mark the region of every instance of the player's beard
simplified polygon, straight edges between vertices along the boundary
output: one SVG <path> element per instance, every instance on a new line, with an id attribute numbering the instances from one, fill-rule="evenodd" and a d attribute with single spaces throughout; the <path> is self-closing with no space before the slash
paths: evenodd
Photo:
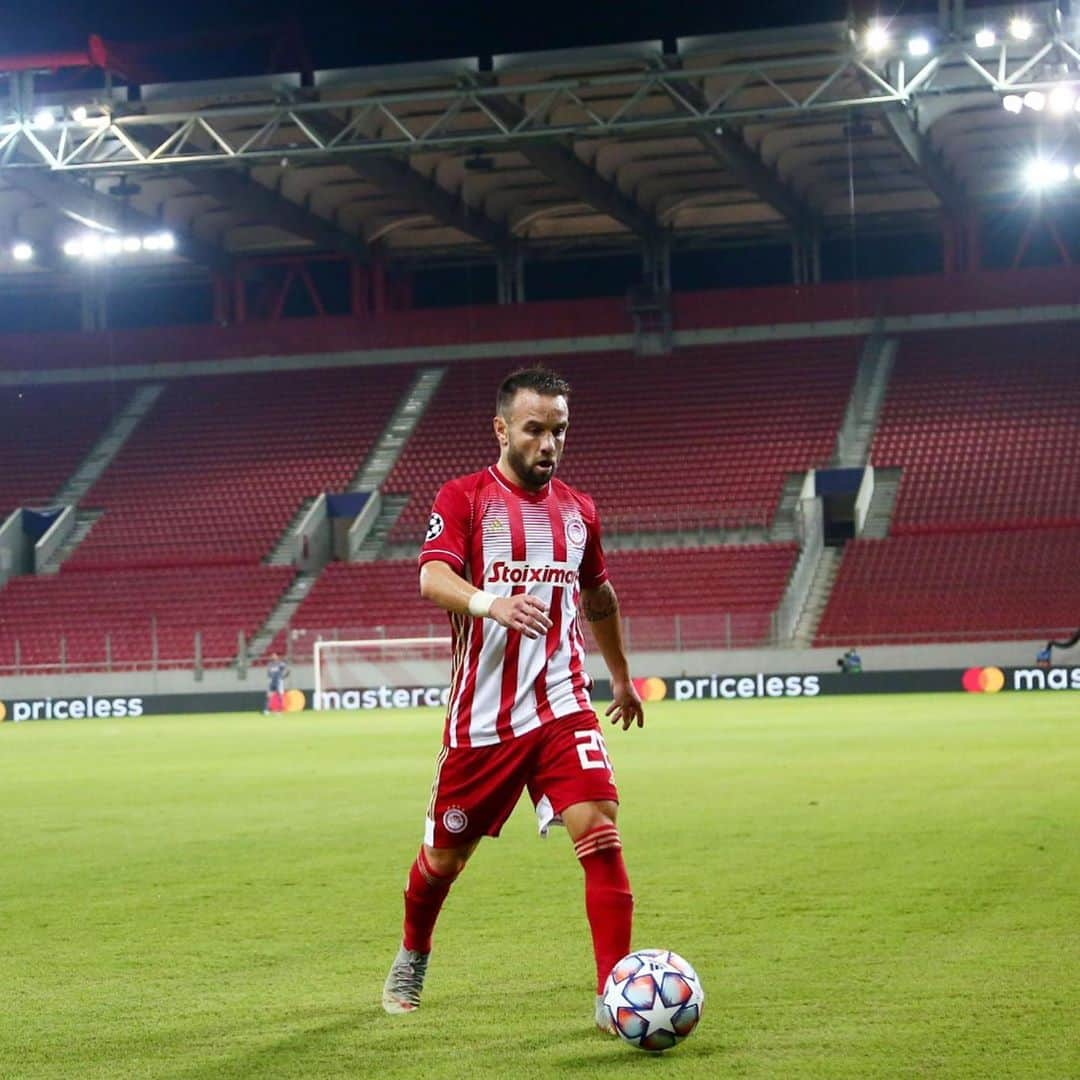
<path id="1" fill-rule="evenodd" d="M 538 459 L 530 464 L 523 453 L 517 450 L 512 445 L 507 448 L 507 460 L 521 484 L 526 490 L 537 491 L 543 488 L 553 476 L 558 466 L 558 458 Z M 553 466 L 550 470 L 537 470 L 536 465 L 542 460 L 549 460 Z"/>

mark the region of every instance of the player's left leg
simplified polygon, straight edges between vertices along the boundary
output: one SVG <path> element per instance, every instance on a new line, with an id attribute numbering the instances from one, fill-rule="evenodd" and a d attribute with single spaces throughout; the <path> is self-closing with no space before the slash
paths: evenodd
<path id="1" fill-rule="evenodd" d="M 578 803 L 565 808 L 560 812 L 585 875 L 585 905 L 591 933 L 597 974 L 596 1023 L 603 1030 L 614 1033 L 611 1018 L 603 1004 L 602 994 L 608 974 L 618 961 L 630 951 L 633 911 L 633 897 L 623 858 L 621 841 L 616 824 L 617 802 L 605 800 Z"/>
<path id="2" fill-rule="evenodd" d="M 596 968 L 596 1021 L 603 1030 L 613 1031 L 610 1018 L 602 1007 L 600 996 L 611 968 L 630 951 L 633 910 L 633 898 L 622 854 L 622 846 L 617 825 L 618 797 L 604 740 L 594 713 L 584 713 L 544 726 L 548 729 L 541 762 L 528 788 L 535 804 L 549 803 L 567 829 L 585 876 L 585 906 L 591 934 Z"/>

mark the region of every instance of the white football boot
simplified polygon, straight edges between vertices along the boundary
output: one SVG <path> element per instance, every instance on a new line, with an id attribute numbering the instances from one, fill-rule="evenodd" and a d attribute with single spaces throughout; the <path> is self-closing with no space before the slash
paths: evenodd
<path id="1" fill-rule="evenodd" d="M 430 954 L 406 949 L 402 945 L 397 954 L 386 979 L 383 990 L 382 1001 L 384 1010 L 391 1014 L 402 1014 L 414 1011 L 420 1007 L 420 998 L 427 969 Z"/>

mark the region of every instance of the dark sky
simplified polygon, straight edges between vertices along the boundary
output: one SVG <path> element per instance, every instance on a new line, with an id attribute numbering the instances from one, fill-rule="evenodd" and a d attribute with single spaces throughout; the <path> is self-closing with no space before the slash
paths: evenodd
<path id="1" fill-rule="evenodd" d="M 293 21 L 314 68 L 452 56 L 482 54 L 719 32 L 845 18 L 849 0 L 758 0 L 735 3 L 676 0 L 505 0 L 481 3 L 476 0 L 383 0 L 377 3 L 332 4 L 326 0 L 264 0 L 260 3 L 212 3 L 207 0 L 100 0 L 49 0 L 36 4 L 6 4 L 4 53 L 79 47 L 91 32 L 120 42 L 146 42 L 183 38 L 170 60 L 158 59 L 173 68 L 172 77 L 199 76 L 201 70 L 179 70 L 193 63 L 209 76 L 241 68 L 296 67 L 287 61 L 270 65 L 277 46 L 256 30 Z M 898 0 L 889 10 L 936 13 L 937 0 Z M 865 14 L 877 7 L 869 0 L 854 0 L 855 10 Z M 249 33 L 246 44 L 237 38 Z"/>

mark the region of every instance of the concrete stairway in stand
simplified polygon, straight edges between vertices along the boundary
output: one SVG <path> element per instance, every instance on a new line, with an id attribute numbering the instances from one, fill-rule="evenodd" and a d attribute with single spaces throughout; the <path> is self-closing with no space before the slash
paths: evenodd
<path id="1" fill-rule="evenodd" d="M 841 548 L 825 547 L 822 552 L 807 596 L 807 600 L 796 627 L 792 640 L 797 647 L 811 647 L 835 582 L 843 552 Z"/>

